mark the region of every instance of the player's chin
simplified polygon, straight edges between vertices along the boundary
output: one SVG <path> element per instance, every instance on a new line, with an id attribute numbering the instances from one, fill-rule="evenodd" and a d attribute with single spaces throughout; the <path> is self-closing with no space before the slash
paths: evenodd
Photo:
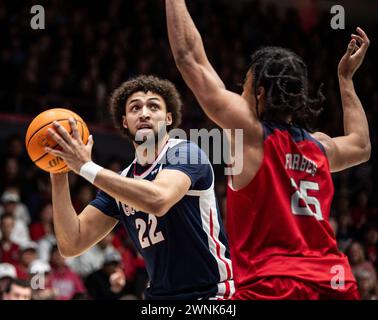
<path id="1" fill-rule="evenodd" d="M 140 129 L 139 131 L 138 129 L 134 137 L 134 141 L 138 143 L 150 142 L 153 143 L 155 142 L 155 138 L 156 134 L 153 129 Z"/>
<path id="2" fill-rule="evenodd" d="M 154 135 L 154 130 L 151 128 L 141 128 L 143 129 L 138 129 L 136 132 L 136 136 L 147 137 L 153 135 Z"/>

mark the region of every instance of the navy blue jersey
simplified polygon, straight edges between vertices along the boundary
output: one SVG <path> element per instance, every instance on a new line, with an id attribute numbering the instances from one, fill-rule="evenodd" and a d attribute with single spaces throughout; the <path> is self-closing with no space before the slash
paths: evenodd
<path id="1" fill-rule="evenodd" d="M 144 179 L 152 181 L 161 170 L 177 170 L 186 174 L 191 179 L 191 186 L 187 194 L 168 211 L 162 218 L 136 210 L 126 204 L 118 202 L 104 192 L 99 191 L 96 198 L 90 204 L 104 213 L 121 221 L 141 254 L 144 258 L 150 281 L 149 285 L 145 292 L 145 299 L 191 299 L 228 298 L 234 293 L 234 285 L 232 279 L 232 269 L 227 241 L 216 200 L 214 190 L 214 173 L 208 158 L 196 144 L 186 140 L 170 139 L 167 144 L 153 164 L 147 167 L 139 166 L 136 160 L 120 175 L 136 179 Z"/>

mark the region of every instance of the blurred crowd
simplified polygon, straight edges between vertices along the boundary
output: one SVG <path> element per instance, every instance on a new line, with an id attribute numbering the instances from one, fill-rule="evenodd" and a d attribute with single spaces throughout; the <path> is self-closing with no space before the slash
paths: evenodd
<path id="1" fill-rule="evenodd" d="M 136 250 L 130 239 L 122 227 L 118 226 L 108 235 L 96 245 L 78 257 L 66 259 L 61 256 L 58 249 L 54 232 L 51 198 L 51 186 L 49 175 L 38 169 L 28 158 L 25 153 L 23 140 L 18 134 L 8 138 L 3 159 L 0 202 L 0 293 L 9 291 L 14 280 L 19 289 L 28 285 L 33 288 L 32 299 L 56 299 L 60 300 L 77 299 L 142 299 L 143 291 L 147 284 L 147 276 L 143 260 Z M 78 213 L 95 197 L 96 189 L 80 177 L 70 172 L 69 178 L 71 189 L 72 202 L 75 209 Z M 117 159 L 110 159 L 106 167 L 117 172 L 121 171 L 122 162 Z"/>
<path id="2" fill-rule="evenodd" d="M 46 10 L 46 30 L 31 30 L 30 25 L 30 7 L 37 2 L 2 0 L 0 5 L 0 104 L 2 112 L 35 115 L 44 110 L 55 106 L 72 108 L 87 121 L 109 125 L 106 106 L 109 95 L 121 82 L 137 74 L 155 74 L 173 81 L 178 87 L 184 101 L 183 128 L 210 128 L 214 126 L 203 114 L 193 96 L 185 86 L 174 64 L 169 48 L 165 24 L 164 1 L 135 0 L 129 1 L 112 0 L 69 2 L 60 0 L 38 1 Z M 25 153 L 23 137 L 15 135 L 5 137 L 0 134 L 2 141 L 0 193 L 0 291 L 4 299 L 19 297 L 38 299 L 141 299 L 147 279 L 143 260 L 135 249 L 126 233 L 119 227 L 97 245 L 81 256 L 65 260 L 57 250 L 52 221 L 51 192 L 49 176 L 34 166 Z M 337 79 L 337 64 L 346 48 L 351 30 L 334 32 L 329 26 L 329 13 L 313 12 L 310 26 L 294 9 L 283 12 L 273 5 L 263 8 L 258 1 L 248 1 L 234 9 L 227 0 L 188 1 L 192 14 L 204 38 L 206 49 L 211 61 L 229 89 L 239 92 L 247 69 L 251 52 L 263 45 L 278 45 L 289 47 L 305 59 L 308 65 L 311 88 L 314 95 L 322 82 L 327 101 L 318 125 L 319 129 L 333 136 L 342 134 L 342 116 Z M 377 136 L 374 121 L 378 116 L 378 81 L 373 81 L 378 61 L 373 59 L 377 54 L 377 26 L 369 26 L 365 29 L 371 39 L 372 45 L 364 63 L 356 76 L 355 86 L 369 118 L 373 155 L 368 163 L 334 175 L 335 197 L 330 218 L 340 248 L 349 258 L 363 299 L 378 299 L 377 279 L 378 209 Z M 96 190 L 79 177 L 70 174 L 71 195 L 75 209 L 80 212 L 95 195 Z M 217 168 L 216 190 L 223 216 L 226 216 L 225 181 L 221 168 Z M 111 158 L 101 165 L 118 172 L 127 165 L 121 159 Z M 96 152 L 101 152 L 101 146 L 97 146 Z"/>

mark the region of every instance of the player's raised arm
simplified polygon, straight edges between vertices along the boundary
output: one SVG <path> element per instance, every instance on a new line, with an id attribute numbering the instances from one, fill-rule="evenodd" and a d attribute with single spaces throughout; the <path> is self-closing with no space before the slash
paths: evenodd
<path id="1" fill-rule="evenodd" d="M 225 86 L 209 62 L 205 52 L 202 39 L 188 11 L 184 0 L 166 0 L 166 7 L 168 34 L 171 48 L 176 64 L 188 86 L 189 86 L 197 98 L 207 116 L 223 128 L 242 128 L 247 127 L 251 128 L 251 121 L 256 120 L 246 102 L 241 96 L 226 90 Z"/>
<path id="2" fill-rule="evenodd" d="M 365 33 L 361 28 L 357 28 L 358 35 L 353 34 L 346 52 L 340 61 L 338 69 L 338 74 L 342 104 L 343 112 L 344 132 L 344 136 L 338 137 L 332 139 L 321 133 L 315 133 L 314 136 L 325 145 L 332 172 L 339 171 L 359 164 L 369 160 L 371 151 L 368 122 L 362 105 L 356 93 L 353 82 L 353 76 L 362 63 L 370 43 L 369 39 Z"/>

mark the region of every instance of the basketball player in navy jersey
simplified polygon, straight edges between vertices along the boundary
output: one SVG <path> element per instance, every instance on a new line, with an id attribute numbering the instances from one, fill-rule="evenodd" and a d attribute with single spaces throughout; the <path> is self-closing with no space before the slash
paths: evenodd
<path id="1" fill-rule="evenodd" d="M 288 49 L 273 47 L 262 48 L 253 54 L 250 68 L 247 73 L 242 95 L 228 91 L 207 58 L 201 37 L 190 16 L 184 0 L 166 0 L 167 21 L 170 44 L 177 65 L 184 79 L 195 95 L 206 114 L 220 127 L 230 129 L 244 129 L 243 154 L 237 155 L 243 158 L 243 170 L 229 179 L 227 202 L 227 228 L 235 277 L 236 291 L 233 299 L 359 299 L 357 286 L 346 256 L 338 251 L 334 233 L 328 221 L 334 190 L 330 172 L 340 171 L 367 161 L 370 156 L 370 144 L 368 124 L 363 108 L 354 89 L 352 77 L 362 63 L 370 41 L 361 27 L 353 35 L 346 52 L 339 64 L 338 72 L 344 119 L 344 136 L 332 138 L 321 132 L 309 133 L 309 121 L 317 117 L 323 98 L 321 94 L 315 99 L 308 99 L 308 89 L 307 68 L 302 59 Z M 232 135 L 229 139 L 233 150 L 237 142 Z"/>
<path id="2" fill-rule="evenodd" d="M 105 237 L 120 220 L 123 224 L 145 261 L 150 283 L 145 292 L 145 299 L 208 299 L 215 298 L 224 299 L 230 297 L 234 291 L 228 246 L 214 192 L 214 173 L 208 158 L 198 146 L 188 141 L 169 138 L 166 127 L 170 129 L 178 126 L 181 119 L 181 100 L 173 84 L 166 80 L 162 80 L 152 76 L 140 76 L 124 83 L 114 92 L 110 100 L 110 108 L 116 126 L 131 139 L 136 149 L 136 159 L 119 175 L 92 162 L 91 157 L 93 141 L 91 136 L 87 145 L 83 144 L 74 121 L 71 119 L 72 136 L 58 124 L 49 132 L 63 150 L 46 149 L 51 153 L 64 159 L 70 168 L 100 189 L 96 198 L 78 215 L 72 207 L 67 174 L 51 174 L 53 196 L 54 224 L 59 250 L 66 257 L 79 255 Z M 146 159 L 141 143 L 151 141 L 153 145 L 153 160 Z"/>

